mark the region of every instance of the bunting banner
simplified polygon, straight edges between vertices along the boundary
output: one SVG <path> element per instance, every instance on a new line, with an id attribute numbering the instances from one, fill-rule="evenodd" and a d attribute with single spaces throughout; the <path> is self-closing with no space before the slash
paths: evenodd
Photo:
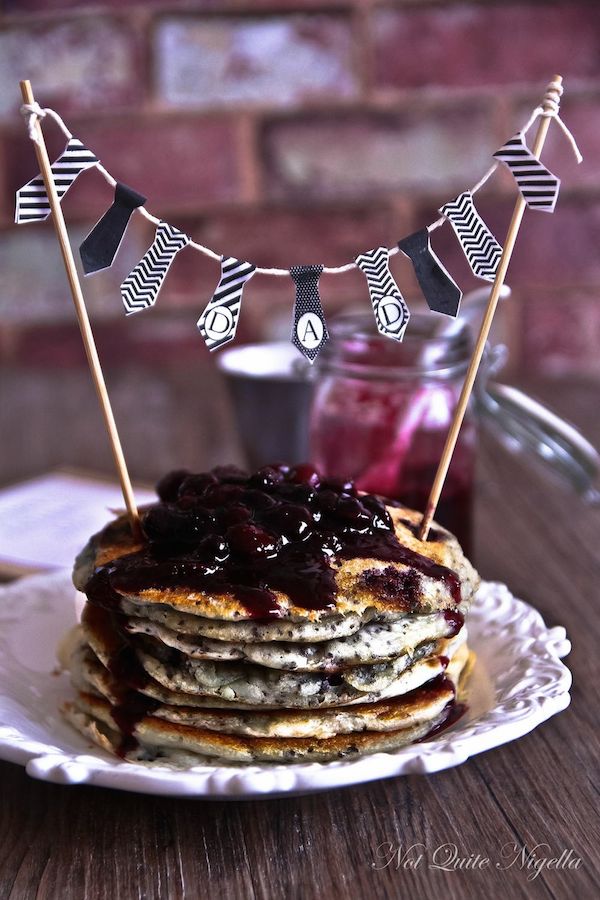
<path id="1" fill-rule="evenodd" d="M 187 235 L 162 220 L 157 226 L 155 240 L 142 259 L 127 277 L 121 285 L 121 295 L 127 315 L 135 313 L 154 305 L 165 278 L 176 254 L 188 244 L 190 240 Z"/>
<path id="2" fill-rule="evenodd" d="M 308 360 L 312 364 L 320 351 L 329 338 L 318 288 L 318 282 L 323 269 L 323 265 L 300 265 L 291 267 L 290 274 L 296 285 L 296 294 L 294 308 L 294 322 L 292 332 L 292 342 L 297 348 Z"/>
<path id="3" fill-rule="evenodd" d="M 494 281 L 504 251 L 475 208 L 474 196 L 504 163 L 511 171 L 522 196 L 529 207 L 553 213 L 561 183 L 526 146 L 526 134 L 540 115 L 553 115 L 569 141 L 578 163 L 582 160 L 576 141 L 558 114 L 559 91 L 552 82 L 551 101 L 534 109 L 525 125 L 493 155 L 493 164 L 475 183 L 438 209 L 442 217 L 400 240 L 395 248 L 378 247 L 359 253 L 351 263 L 326 268 L 321 264 L 293 266 L 289 269 L 258 266 L 193 242 L 184 232 L 148 212 L 145 196 L 112 177 L 96 155 L 72 134 L 56 111 L 24 103 L 30 139 L 37 140 L 39 120 L 50 115 L 66 137 L 65 151 L 50 167 L 60 201 L 80 173 L 94 167 L 114 191 L 112 203 L 82 241 L 79 251 L 86 276 L 112 267 L 134 211 L 155 226 L 154 241 L 121 285 L 120 292 L 127 316 L 154 306 L 175 256 L 187 246 L 221 263 L 220 281 L 196 322 L 197 329 L 211 352 L 234 340 L 238 327 L 245 283 L 256 274 L 293 279 L 296 286 L 291 341 L 312 365 L 329 336 L 319 292 L 320 274 L 340 274 L 358 267 L 365 277 L 378 333 L 399 342 L 403 340 L 410 318 L 410 310 L 390 269 L 390 256 L 400 251 L 411 261 L 418 283 L 430 310 L 453 317 L 458 315 L 463 293 L 430 245 L 430 232 L 449 221 L 474 275 L 487 281 Z M 51 211 L 43 180 L 39 174 L 16 192 L 15 220 L 18 224 L 46 219 Z"/>
<path id="4" fill-rule="evenodd" d="M 493 281 L 503 250 L 479 215 L 474 205 L 473 198 L 470 191 L 465 191 L 454 200 L 440 208 L 439 212 L 449 220 L 454 230 L 472 270 L 475 275 L 484 280 Z"/>
<path id="5" fill-rule="evenodd" d="M 254 274 L 256 267 L 250 263 L 223 256 L 221 262 L 221 277 L 214 294 L 197 322 L 197 326 L 209 349 L 213 351 L 231 341 L 235 337 L 241 306 L 243 289 L 246 283 Z"/>
<path id="6" fill-rule="evenodd" d="M 377 327 L 381 334 L 402 342 L 410 316 L 408 307 L 389 269 L 389 250 L 383 246 L 357 256 L 355 262 L 366 278 Z"/>
<path id="7" fill-rule="evenodd" d="M 421 289 L 430 309 L 453 317 L 457 317 L 462 296 L 462 291 L 451 277 L 431 248 L 429 230 L 425 228 L 398 242 L 398 247 L 411 261 Z"/>
<path id="8" fill-rule="evenodd" d="M 534 155 L 527 146 L 523 134 L 519 132 L 494 154 L 494 158 L 502 162 L 509 168 L 526 203 L 530 208 L 553 213 L 555 208 L 560 187 L 560 179 L 548 170 Z"/>
<path id="9" fill-rule="evenodd" d="M 99 162 L 98 158 L 76 138 L 70 138 L 62 155 L 52 164 L 51 168 L 59 200 L 61 200 L 69 188 L 81 172 L 94 166 Z M 39 173 L 37 176 L 17 191 L 15 222 L 19 224 L 34 221 L 43 221 L 49 216 L 51 209 L 42 177 Z"/>
<path id="10" fill-rule="evenodd" d="M 117 253 L 130 219 L 135 209 L 145 204 L 147 198 L 122 183 L 116 182 L 114 200 L 112 205 L 93 228 L 81 244 L 79 250 L 85 275 L 91 274 L 110 267 Z"/>

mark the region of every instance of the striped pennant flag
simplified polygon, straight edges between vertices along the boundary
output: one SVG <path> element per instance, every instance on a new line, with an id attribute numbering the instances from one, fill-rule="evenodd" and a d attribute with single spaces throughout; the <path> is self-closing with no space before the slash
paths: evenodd
<path id="1" fill-rule="evenodd" d="M 157 226 L 155 240 L 142 259 L 127 277 L 121 285 L 121 294 L 127 315 L 135 313 L 154 305 L 165 278 L 176 254 L 188 244 L 190 240 L 187 235 L 162 220 Z"/>
<path id="2" fill-rule="evenodd" d="M 410 317 L 410 313 L 405 301 L 389 269 L 389 250 L 383 246 L 357 256 L 355 262 L 366 278 L 378 330 L 383 335 L 394 339 L 398 341 L 402 341 Z"/>
<path id="3" fill-rule="evenodd" d="M 502 253 L 502 249 L 481 218 L 475 208 L 471 191 L 466 191 L 452 201 L 440 208 L 439 212 L 449 220 L 456 234 L 471 268 L 476 276 L 485 280 L 493 281 Z"/>
<path id="4" fill-rule="evenodd" d="M 291 338 L 292 342 L 297 348 L 308 360 L 312 364 L 320 351 L 329 338 L 318 288 L 318 282 L 323 269 L 323 265 L 298 265 L 290 268 L 290 274 L 296 285 L 296 294 L 294 308 L 294 321 Z"/>
<path id="5" fill-rule="evenodd" d="M 51 168 L 59 200 L 61 200 L 71 185 L 82 171 L 96 165 L 99 161 L 97 157 L 76 138 L 70 138 L 63 154 L 52 164 Z M 51 212 L 45 186 L 42 178 L 39 174 L 16 192 L 16 203 L 15 222 L 19 224 L 27 222 L 45 220 Z"/>
<path id="6" fill-rule="evenodd" d="M 254 274 L 256 267 L 252 264 L 229 257 L 222 256 L 221 263 L 221 277 L 215 292 L 196 324 L 210 351 L 214 351 L 235 338 L 241 305 L 243 289 L 246 283 Z"/>
<path id="7" fill-rule="evenodd" d="M 494 158 L 506 164 L 514 176 L 520 191 L 527 205 L 531 208 L 552 213 L 555 208 L 560 186 L 560 179 L 548 170 L 533 154 L 526 145 L 523 134 L 519 132 L 494 154 Z"/>

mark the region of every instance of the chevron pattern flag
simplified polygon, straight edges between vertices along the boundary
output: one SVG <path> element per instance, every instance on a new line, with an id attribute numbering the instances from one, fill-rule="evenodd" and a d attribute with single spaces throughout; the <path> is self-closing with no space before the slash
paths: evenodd
<path id="1" fill-rule="evenodd" d="M 323 269 L 323 265 L 301 265 L 290 268 L 290 274 L 296 285 L 296 295 L 294 309 L 294 323 L 292 331 L 292 342 L 308 360 L 312 364 L 320 351 L 329 338 L 318 288 L 318 281 Z"/>
<path id="2" fill-rule="evenodd" d="M 221 262 L 221 277 L 215 292 L 196 324 L 210 351 L 213 351 L 234 339 L 239 318 L 243 289 L 246 283 L 254 274 L 256 267 L 250 263 L 223 256 Z"/>
<path id="3" fill-rule="evenodd" d="M 493 281 L 502 253 L 502 249 L 481 218 L 475 208 L 471 191 L 465 191 L 452 201 L 440 208 L 439 212 L 449 220 L 456 234 L 472 270 L 476 276 L 485 280 Z"/>
<path id="4" fill-rule="evenodd" d="M 519 132 L 494 154 L 494 158 L 506 164 L 514 176 L 520 191 L 527 205 L 531 208 L 552 213 L 555 207 L 560 187 L 560 179 L 548 170 L 533 154 L 526 145 L 523 134 Z"/>
<path id="5" fill-rule="evenodd" d="M 64 152 L 51 166 L 58 197 L 60 201 L 71 185 L 82 171 L 96 165 L 100 160 L 76 138 L 71 138 L 68 142 Z M 43 179 L 39 174 L 16 192 L 16 203 L 15 222 L 19 224 L 34 221 L 43 221 L 48 217 L 51 211 Z"/>
<path id="6" fill-rule="evenodd" d="M 392 275 L 389 268 L 389 250 L 384 247 L 379 247 L 358 256 L 355 260 L 356 264 L 366 277 L 377 327 L 381 334 L 399 341 L 403 339 L 410 316 L 410 312 Z"/>
<path id="7" fill-rule="evenodd" d="M 456 283 L 451 277 L 434 252 L 430 244 L 429 230 L 425 228 L 410 235 L 398 242 L 398 247 L 411 261 L 418 281 L 424 296 L 430 309 L 453 317 L 458 315 L 462 292 Z"/>
<path id="8" fill-rule="evenodd" d="M 187 235 L 162 220 L 157 226 L 155 240 L 142 259 L 127 277 L 121 285 L 121 294 L 127 315 L 135 313 L 154 305 L 165 278 L 176 254 L 188 244 L 190 240 Z"/>

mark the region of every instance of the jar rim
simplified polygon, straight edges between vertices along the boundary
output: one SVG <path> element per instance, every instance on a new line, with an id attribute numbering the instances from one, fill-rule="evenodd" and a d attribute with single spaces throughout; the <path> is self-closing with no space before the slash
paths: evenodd
<path id="1" fill-rule="evenodd" d="M 412 313 L 405 337 L 401 343 L 381 334 L 378 330 L 373 316 L 362 313 L 345 313 L 335 318 L 330 324 L 330 340 L 321 351 L 315 366 L 319 372 L 340 374 L 346 377 L 373 380 L 406 380 L 424 378 L 450 380 L 464 374 L 467 370 L 472 349 L 472 334 L 465 320 L 450 319 L 429 313 Z M 366 348 L 370 349 L 372 357 L 375 346 L 387 360 L 386 364 L 375 364 L 366 359 Z M 411 361 L 395 359 L 395 354 L 407 349 L 416 357 Z"/>

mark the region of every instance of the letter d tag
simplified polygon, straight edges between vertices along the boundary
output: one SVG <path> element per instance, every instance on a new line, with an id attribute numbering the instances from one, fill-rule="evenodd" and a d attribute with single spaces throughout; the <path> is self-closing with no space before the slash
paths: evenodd
<path id="1" fill-rule="evenodd" d="M 221 277 L 215 293 L 197 322 L 197 326 L 209 349 L 213 351 L 232 340 L 235 335 L 241 306 L 243 289 L 245 284 L 253 275 L 256 267 L 250 263 L 223 256 L 221 262 Z"/>
<path id="2" fill-rule="evenodd" d="M 293 343 L 308 360 L 312 364 L 320 351 L 329 338 L 318 289 L 318 281 L 323 269 L 322 265 L 293 266 L 289 271 L 296 285 L 296 295 L 294 309 L 294 321 L 291 338 Z"/>
<path id="3" fill-rule="evenodd" d="M 389 250 L 384 247 L 378 247 L 359 256 L 355 260 L 356 264 L 366 277 L 377 327 L 381 334 L 402 342 L 410 316 L 409 310 L 389 269 Z"/>

